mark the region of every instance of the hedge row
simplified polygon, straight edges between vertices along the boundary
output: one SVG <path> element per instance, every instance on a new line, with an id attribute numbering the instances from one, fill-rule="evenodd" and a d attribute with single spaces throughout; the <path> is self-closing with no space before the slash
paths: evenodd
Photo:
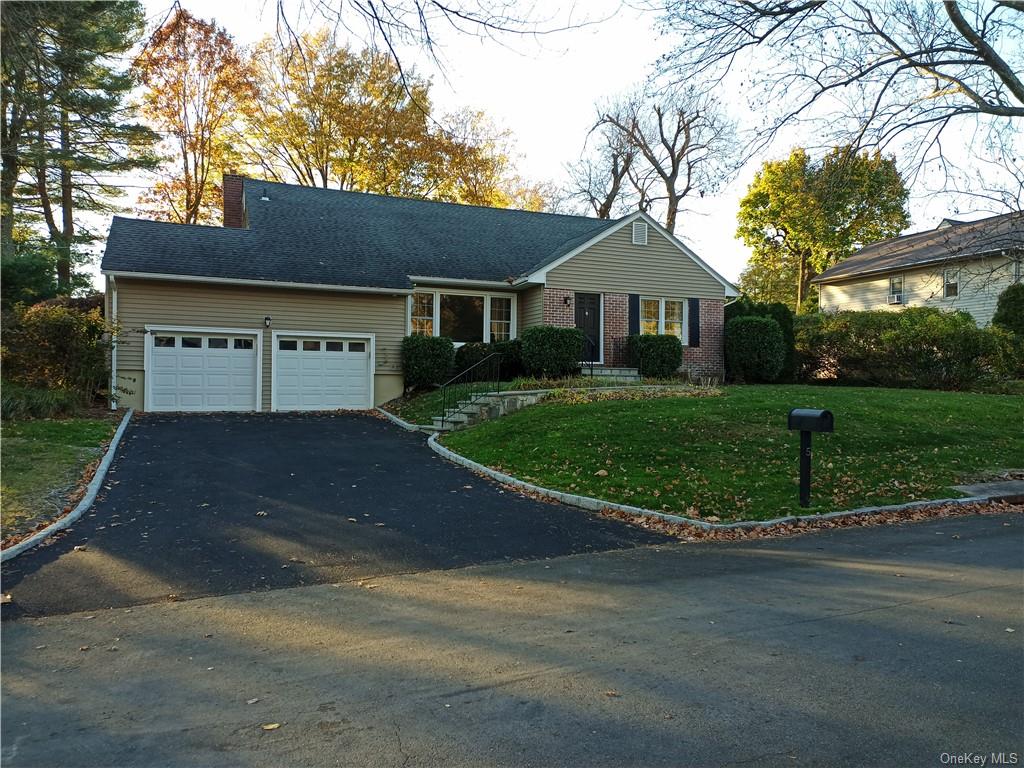
<path id="1" fill-rule="evenodd" d="M 667 378 L 676 374 L 682 365 L 683 349 L 680 339 L 674 335 L 643 335 L 630 335 L 627 340 L 627 351 L 631 365 L 637 368 L 641 376 L 648 377 Z"/>
<path id="2" fill-rule="evenodd" d="M 1021 339 L 1000 327 L 978 328 L 970 314 L 963 312 L 944 312 L 934 308 L 911 307 L 896 311 L 849 311 L 798 316 L 796 326 L 797 374 L 802 381 L 830 380 L 847 384 L 958 390 L 991 380 L 1012 377 L 1024 371 L 1024 351 Z"/>

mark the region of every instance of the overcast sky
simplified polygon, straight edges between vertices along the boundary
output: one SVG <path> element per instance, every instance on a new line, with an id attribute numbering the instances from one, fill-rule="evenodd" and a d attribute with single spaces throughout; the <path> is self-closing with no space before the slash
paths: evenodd
<path id="1" fill-rule="evenodd" d="M 671 40 L 656 33 L 654 15 L 620 7 L 617 0 L 588 0 L 576 4 L 575 19 L 588 18 L 596 23 L 543 36 L 504 36 L 499 43 L 435 27 L 444 61 L 441 69 L 422 51 L 412 48 L 399 50 L 404 66 L 414 65 L 418 72 L 433 80 L 432 98 L 439 114 L 466 106 L 485 111 L 498 125 L 513 131 L 520 156 L 517 160 L 518 173 L 532 181 L 564 182 L 564 166 L 578 158 L 595 116 L 595 104 L 629 90 L 646 79 L 657 57 L 671 48 Z M 685 204 L 690 208 L 681 214 L 675 231 L 706 261 L 730 280 L 737 280 L 750 252 L 734 238 L 738 202 L 762 160 L 786 155 L 793 145 L 812 138 L 791 134 L 743 169 L 732 183 L 712 195 Z M 241 45 L 249 45 L 276 31 L 276 0 L 181 0 L 181 5 L 199 17 L 214 17 Z M 947 210 L 948 203 L 922 194 L 912 199 L 913 231 L 935 226 Z M 728 84 L 720 95 L 740 121 L 751 116 L 742 114 L 746 102 L 745 93 L 730 93 Z M 159 23 L 170 9 L 169 0 L 144 0 L 150 23 Z M 297 0 L 286 0 L 289 15 L 301 30 L 323 25 L 319 20 L 302 19 Z M 339 36 L 357 48 L 366 42 L 357 25 L 350 32 L 342 31 Z"/>

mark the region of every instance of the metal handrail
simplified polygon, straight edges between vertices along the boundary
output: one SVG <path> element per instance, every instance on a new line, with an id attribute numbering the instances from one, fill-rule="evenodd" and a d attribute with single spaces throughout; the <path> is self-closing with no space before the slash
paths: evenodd
<path id="1" fill-rule="evenodd" d="M 585 355 L 586 359 L 582 361 L 589 369 L 591 378 L 593 379 L 594 375 L 595 358 L 599 357 L 597 344 L 592 337 L 585 333 L 583 335 L 586 343 L 586 347 L 587 354 Z"/>
<path id="2" fill-rule="evenodd" d="M 486 394 L 501 391 L 501 353 L 492 353 L 441 385 L 442 399 L 441 425 L 442 429 L 451 416 L 462 412 L 470 405 Z"/>

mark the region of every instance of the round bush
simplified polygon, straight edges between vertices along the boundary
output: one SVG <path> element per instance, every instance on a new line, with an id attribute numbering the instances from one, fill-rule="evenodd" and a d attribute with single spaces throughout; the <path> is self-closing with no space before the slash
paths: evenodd
<path id="1" fill-rule="evenodd" d="M 460 373 L 485 359 L 495 351 L 490 344 L 479 342 L 470 342 L 464 344 L 455 351 L 455 373 Z"/>
<path id="2" fill-rule="evenodd" d="M 681 366 L 683 352 L 681 340 L 675 335 L 633 335 L 627 339 L 627 348 L 631 362 L 638 368 L 640 375 L 648 377 L 667 378 L 676 374 Z"/>
<path id="3" fill-rule="evenodd" d="M 786 360 L 786 349 L 782 331 L 778 322 L 771 318 L 759 316 L 741 316 L 730 320 L 725 327 L 725 353 L 727 363 L 732 374 L 737 381 L 750 382 L 771 382 L 778 378 Z"/>
<path id="4" fill-rule="evenodd" d="M 490 345 L 493 351 L 502 355 L 501 362 L 501 374 L 502 380 L 511 380 L 525 374 L 522 356 L 522 343 L 520 339 L 513 339 L 508 341 L 494 342 Z"/>
<path id="5" fill-rule="evenodd" d="M 575 374 L 579 369 L 583 354 L 584 336 L 578 328 L 540 325 L 527 328 L 522 335 L 522 360 L 528 374 L 536 377 L 557 378 Z"/>
<path id="6" fill-rule="evenodd" d="M 1024 283 L 1016 283 L 1005 289 L 998 297 L 996 310 L 992 320 L 993 325 L 998 326 L 1015 334 L 1024 337 Z"/>
<path id="7" fill-rule="evenodd" d="M 403 338 L 401 349 L 402 367 L 406 389 L 434 386 L 444 383 L 449 377 L 455 360 L 455 350 L 451 338 L 413 335 Z"/>

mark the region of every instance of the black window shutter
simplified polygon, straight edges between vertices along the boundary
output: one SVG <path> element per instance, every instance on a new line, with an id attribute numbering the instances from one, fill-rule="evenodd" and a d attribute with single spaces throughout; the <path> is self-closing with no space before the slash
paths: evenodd
<path id="1" fill-rule="evenodd" d="M 640 331 L 640 296 L 637 294 L 628 294 L 628 335 L 637 335 Z"/>
<path id="2" fill-rule="evenodd" d="M 688 302 L 689 337 L 688 342 L 690 347 L 700 347 L 700 300 L 696 298 L 690 298 Z"/>

